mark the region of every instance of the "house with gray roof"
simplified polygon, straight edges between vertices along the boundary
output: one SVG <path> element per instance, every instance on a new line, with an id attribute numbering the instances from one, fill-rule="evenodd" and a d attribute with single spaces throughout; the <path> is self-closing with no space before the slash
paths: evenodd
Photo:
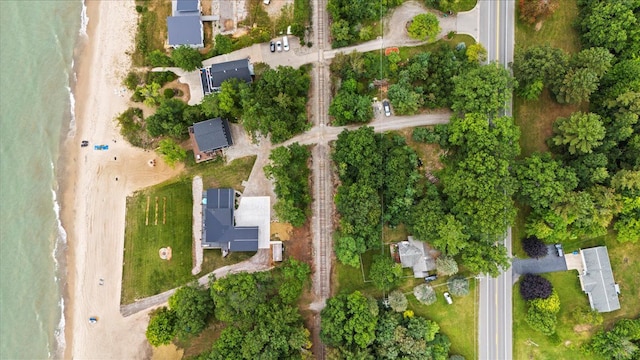
<path id="1" fill-rule="evenodd" d="M 413 240 L 413 237 L 409 236 L 407 241 L 402 241 L 397 244 L 397 254 L 398 252 L 400 262 L 403 268 L 412 268 L 416 278 L 422 278 L 428 276 L 429 272 L 436 269 L 435 259 L 436 257 L 434 252 L 425 242 Z"/>
<path id="2" fill-rule="evenodd" d="M 235 191 L 232 189 L 209 189 L 203 193 L 202 205 L 203 209 L 202 214 L 203 218 L 202 239 L 202 248 L 221 249 L 224 256 L 230 252 L 253 252 L 258 250 L 259 226 L 236 226 L 234 217 L 235 205 Z"/>
<path id="3" fill-rule="evenodd" d="M 211 67 L 201 69 L 200 72 L 201 82 L 204 95 L 219 91 L 223 82 L 230 79 L 235 78 L 246 83 L 250 83 L 253 81 L 254 71 L 253 66 L 249 61 L 249 59 L 241 59 L 211 65 Z"/>
<path id="4" fill-rule="evenodd" d="M 172 2 L 172 16 L 167 17 L 168 45 L 174 48 L 182 46 L 187 46 L 195 48 L 200 48 L 204 47 L 203 25 L 201 19 L 200 4 L 200 0 L 176 0 Z"/>
<path id="5" fill-rule="evenodd" d="M 579 276 L 581 288 L 588 296 L 591 308 L 600 312 L 611 312 L 620 309 L 620 303 L 618 297 L 619 290 L 614 278 L 606 246 L 590 248 L 580 250 L 582 261 L 582 270 Z"/>
<path id="6" fill-rule="evenodd" d="M 191 138 L 196 162 L 204 161 L 213 158 L 215 152 L 233 145 L 233 142 L 229 125 L 228 120 L 220 118 L 216 118 L 196 123 L 193 126 L 189 127 L 189 134 Z"/>

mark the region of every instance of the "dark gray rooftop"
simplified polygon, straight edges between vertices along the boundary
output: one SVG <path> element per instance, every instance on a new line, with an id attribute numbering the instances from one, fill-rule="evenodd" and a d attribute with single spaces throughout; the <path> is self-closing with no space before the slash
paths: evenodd
<path id="1" fill-rule="evenodd" d="M 208 248 L 220 248 L 224 251 L 250 252 L 258 250 L 258 227 L 235 227 L 234 220 L 234 213 L 235 193 L 233 189 L 208 189 L 203 200 L 203 215 L 204 219 L 203 223 L 202 246 Z"/>
<path id="2" fill-rule="evenodd" d="M 197 123 L 193 124 L 193 129 L 194 135 L 198 148 L 201 152 L 206 152 L 218 150 L 233 145 L 231 134 L 227 119 L 215 118 Z"/>
<path id="3" fill-rule="evenodd" d="M 198 14 L 193 16 L 172 16 L 167 18 L 168 40 L 169 45 L 175 47 L 185 45 L 190 46 L 203 47 L 203 36 L 202 23 Z"/>
<path id="4" fill-rule="evenodd" d="M 252 78 L 253 72 L 248 59 L 241 59 L 238 60 L 215 64 L 212 65 L 210 69 L 210 84 L 215 89 L 219 88 L 224 81 L 232 78 L 236 78 L 248 83 L 252 82 Z"/>
<path id="5" fill-rule="evenodd" d="M 592 308 L 600 312 L 608 312 L 616 310 L 620 308 L 620 306 L 607 249 L 605 246 L 598 247 L 581 250 L 585 267 L 584 272 L 581 277 L 583 289 L 588 295 L 590 303 Z"/>
<path id="6" fill-rule="evenodd" d="M 198 11 L 198 4 L 199 0 L 177 0 L 177 11 L 182 12 L 189 12 Z"/>

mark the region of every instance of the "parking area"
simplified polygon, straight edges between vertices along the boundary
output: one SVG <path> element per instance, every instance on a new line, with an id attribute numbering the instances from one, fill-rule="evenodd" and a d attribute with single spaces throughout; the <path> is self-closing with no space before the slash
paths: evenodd
<path id="1" fill-rule="evenodd" d="M 564 257 L 558 256 L 557 250 L 555 249 L 554 245 L 548 245 L 548 255 L 539 259 L 521 259 L 515 258 L 512 263 L 512 265 L 514 276 L 517 274 L 537 274 L 562 271 L 568 270 L 566 262 Z"/>

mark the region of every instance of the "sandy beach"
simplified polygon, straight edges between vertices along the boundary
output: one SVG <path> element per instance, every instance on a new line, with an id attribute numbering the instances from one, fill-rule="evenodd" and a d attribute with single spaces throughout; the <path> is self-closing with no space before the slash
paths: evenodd
<path id="1" fill-rule="evenodd" d="M 68 233 L 67 265 L 68 281 L 65 293 L 66 345 L 65 358 L 89 359 L 137 359 L 150 357 L 151 349 L 144 335 L 148 317 L 145 311 L 126 318 L 119 313 L 120 305 L 126 198 L 136 190 L 164 181 L 179 172 L 180 168 L 170 169 L 154 153 L 134 148 L 120 137 L 114 118 L 129 106 L 130 92 L 123 92 L 122 80 L 130 67 L 130 57 L 125 53 L 133 49 L 137 15 L 133 1 L 87 1 L 89 21 L 87 39 L 77 59 L 76 110 L 76 136 L 67 140 L 63 146 L 61 185 L 63 195 L 61 204 L 63 225 Z M 107 152 L 92 149 L 95 144 L 109 145 Z M 80 148 L 81 140 L 89 140 L 89 147 Z M 99 321 L 92 325 L 88 319 L 94 315 Z M 148 165 L 151 159 L 157 159 L 155 168 Z"/>

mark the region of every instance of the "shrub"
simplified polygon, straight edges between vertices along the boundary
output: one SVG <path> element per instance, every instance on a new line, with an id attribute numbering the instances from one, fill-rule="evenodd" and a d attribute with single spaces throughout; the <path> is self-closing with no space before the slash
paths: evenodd
<path id="1" fill-rule="evenodd" d="M 427 40 L 434 41 L 436 36 L 440 31 L 439 23 L 436 15 L 429 13 L 423 13 L 425 14 L 420 14 L 414 17 L 411 23 L 408 28 L 409 36 L 415 39 L 423 40 Z"/>
<path id="2" fill-rule="evenodd" d="M 596 326 L 603 324 L 603 318 L 602 314 L 597 311 L 592 309 L 589 307 L 583 306 L 585 307 L 579 307 L 572 311 L 572 316 L 577 324 L 587 324 Z"/>
<path id="3" fill-rule="evenodd" d="M 413 291 L 414 295 L 419 302 L 425 305 L 431 305 L 437 301 L 435 290 L 430 286 L 426 284 L 422 284 L 414 287 Z"/>
<path id="4" fill-rule="evenodd" d="M 156 67 L 170 67 L 174 65 L 173 60 L 166 54 L 159 50 L 154 50 L 146 56 L 147 63 L 151 66 Z"/>
<path id="5" fill-rule="evenodd" d="M 176 66 L 186 71 L 191 71 L 196 69 L 202 66 L 202 57 L 198 50 L 187 46 L 180 46 L 172 51 L 171 57 Z"/>
<path id="6" fill-rule="evenodd" d="M 400 264 L 395 263 L 391 257 L 386 255 L 375 255 L 369 273 L 370 280 L 371 279 L 376 287 L 381 290 L 387 291 L 397 285 L 402 275 L 402 269 Z"/>
<path id="7" fill-rule="evenodd" d="M 397 312 L 403 312 L 407 309 L 408 301 L 405 295 L 401 292 L 396 290 L 391 292 L 388 299 L 389 300 L 389 304 L 392 309 Z"/>
<path id="8" fill-rule="evenodd" d="M 157 72 L 150 71 L 146 75 L 145 81 L 147 84 L 152 83 L 156 83 L 163 87 L 167 82 L 168 83 L 177 79 L 177 75 L 171 71 Z"/>
<path id="9" fill-rule="evenodd" d="M 140 75 L 136 72 L 132 71 L 130 71 L 127 75 L 123 82 L 123 83 L 127 89 L 131 90 L 135 90 L 140 84 L 141 86 L 141 79 Z"/>
<path id="10" fill-rule="evenodd" d="M 469 294 L 469 283 L 468 279 L 460 276 L 456 276 L 449 279 L 448 284 L 448 288 L 450 293 L 456 296 L 461 296 L 459 297 L 465 296 Z"/>
<path id="11" fill-rule="evenodd" d="M 546 244 L 535 236 L 531 236 L 526 238 L 522 241 L 523 249 L 529 257 L 534 258 L 542 258 L 548 254 L 548 249 Z"/>
<path id="12" fill-rule="evenodd" d="M 522 279 L 520 283 L 520 292 L 524 300 L 532 300 L 540 298 L 545 299 L 549 297 L 552 293 L 553 289 L 552 284 L 545 278 L 539 275 L 529 274 L 525 274 Z"/>
<path id="13" fill-rule="evenodd" d="M 163 93 L 164 98 L 169 99 L 174 97 L 175 95 L 175 90 L 171 88 L 168 88 L 164 90 Z"/>
<path id="14" fill-rule="evenodd" d="M 143 128 L 142 124 L 143 120 L 143 111 L 139 108 L 129 108 L 117 117 L 117 120 L 120 127 L 120 133 L 128 142 L 134 146 L 142 147 L 143 145 L 142 139 L 143 133 Z"/>
<path id="15" fill-rule="evenodd" d="M 440 135 L 435 132 L 435 129 L 424 127 L 418 127 L 413 130 L 412 137 L 414 141 L 431 144 L 438 143 L 440 142 Z"/>

